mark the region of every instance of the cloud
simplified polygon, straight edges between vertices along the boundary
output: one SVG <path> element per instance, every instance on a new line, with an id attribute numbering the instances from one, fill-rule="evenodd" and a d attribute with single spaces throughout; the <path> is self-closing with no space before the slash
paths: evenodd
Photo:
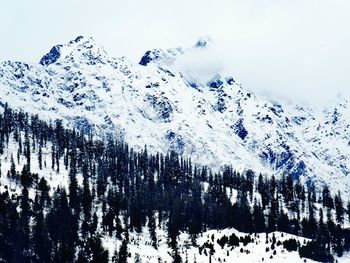
<path id="1" fill-rule="evenodd" d="M 151 49 L 193 45 L 199 36 L 210 36 L 215 46 L 208 52 L 199 52 L 179 62 L 186 69 L 190 76 L 204 78 L 206 74 L 210 75 L 216 70 L 223 70 L 234 76 L 246 88 L 260 94 L 269 94 L 274 97 L 283 97 L 316 105 L 323 104 L 340 93 L 350 96 L 350 75 L 348 71 L 350 67 L 350 32 L 348 28 L 350 21 L 350 2 L 346 0 L 265 0 L 223 0 L 219 1 L 201 0 L 186 1 L 140 0 L 119 1 L 111 0 L 98 1 L 88 0 L 62 0 L 58 3 L 42 0 L 29 1 L 25 0 L 4 1 L 0 10 L 2 39 L 0 43 L 0 58 L 36 62 L 55 44 L 64 43 L 80 35 L 91 35 L 113 56 L 126 56 L 137 62 L 145 51 Z"/>
<path id="2" fill-rule="evenodd" d="M 205 47 L 194 47 L 190 49 L 186 50 L 184 54 L 178 56 L 174 66 L 181 72 L 183 73 L 188 81 L 194 83 L 199 83 L 204 85 L 216 75 L 223 71 L 224 67 L 224 61 L 215 48 L 211 40 L 205 40 L 206 42 Z"/>

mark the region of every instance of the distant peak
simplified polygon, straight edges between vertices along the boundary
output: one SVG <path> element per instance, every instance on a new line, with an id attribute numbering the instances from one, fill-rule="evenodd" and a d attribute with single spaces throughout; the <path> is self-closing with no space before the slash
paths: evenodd
<path id="1" fill-rule="evenodd" d="M 139 63 L 139 64 L 143 66 L 147 66 L 150 62 L 155 61 L 161 62 L 165 64 L 172 64 L 172 63 L 175 59 L 177 55 L 181 54 L 185 51 L 180 47 L 176 47 L 178 48 L 171 48 L 166 50 L 158 49 L 151 50 L 147 51 L 146 52 L 141 59 Z"/>
<path id="2" fill-rule="evenodd" d="M 68 44 L 69 45 L 79 45 L 77 46 L 83 45 L 87 45 L 87 44 L 91 46 L 95 46 L 96 44 L 94 39 L 90 36 L 80 36 L 76 37 L 73 41 L 72 39 Z"/>
<path id="3" fill-rule="evenodd" d="M 86 40 L 86 37 L 82 36 L 78 36 L 76 39 L 72 40 L 69 42 L 70 44 L 77 43 L 85 38 Z"/>
<path id="4" fill-rule="evenodd" d="M 206 48 L 209 44 L 211 41 L 212 40 L 208 37 L 204 37 L 206 38 L 202 38 L 198 39 L 195 45 L 196 48 Z"/>
<path id="5" fill-rule="evenodd" d="M 45 54 L 40 61 L 40 65 L 47 66 L 56 62 L 68 56 L 75 56 L 76 58 L 82 55 L 87 52 L 89 52 L 89 60 L 98 59 L 102 55 L 106 55 L 102 47 L 97 45 L 92 37 L 79 36 L 74 39 L 70 41 L 66 44 L 62 44 L 56 45 L 48 52 L 50 53 Z"/>
<path id="6" fill-rule="evenodd" d="M 147 66 L 149 62 L 150 63 L 153 60 L 158 58 L 159 56 L 156 51 L 152 51 L 148 50 L 142 57 L 139 63 L 139 64 L 143 66 Z"/>
<path id="7" fill-rule="evenodd" d="M 146 51 L 139 62 L 139 64 L 143 66 L 147 66 L 150 62 L 155 62 L 153 61 L 161 62 L 166 64 L 170 64 L 175 60 L 178 55 L 183 54 L 188 51 L 190 51 L 194 48 L 203 48 L 203 49 L 209 46 L 212 41 L 209 37 L 204 37 L 198 39 L 194 46 L 192 46 L 189 48 L 185 49 L 181 47 L 166 49 L 168 50 L 159 49 L 155 49 Z"/>
<path id="8" fill-rule="evenodd" d="M 54 63 L 60 58 L 61 54 L 60 50 L 62 46 L 63 45 L 56 45 L 51 49 L 49 53 L 45 54 L 41 59 L 39 63 L 44 66 L 46 66 Z"/>

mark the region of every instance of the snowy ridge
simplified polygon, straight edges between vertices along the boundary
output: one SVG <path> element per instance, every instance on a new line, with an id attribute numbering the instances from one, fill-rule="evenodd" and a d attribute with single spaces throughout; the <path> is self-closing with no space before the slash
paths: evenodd
<path id="1" fill-rule="evenodd" d="M 173 65 L 177 57 L 198 48 L 206 48 L 207 40 L 200 40 L 193 47 L 149 51 L 141 58 L 140 64 L 133 64 L 125 58 L 112 58 L 91 38 L 79 37 L 64 45 L 57 45 L 36 64 L 6 61 L 0 64 L 0 100 L 2 104 L 8 103 L 13 109 L 21 109 L 47 119 L 62 118 L 66 125 L 103 136 L 107 133 L 112 133 L 124 139 L 135 148 L 140 149 L 147 145 L 150 150 L 164 152 L 175 150 L 185 156 L 190 156 L 195 163 L 215 167 L 231 164 L 238 169 L 252 169 L 258 172 L 280 175 L 284 173 L 291 173 L 306 183 L 314 182 L 317 186 L 326 182 L 334 192 L 339 190 L 344 193 L 350 189 L 350 181 L 348 177 L 350 170 L 350 105 L 348 101 L 339 99 L 335 104 L 322 111 L 300 106 L 271 102 L 247 92 L 229 76 L 216 75 L 206 84 L 194 83 L 187 80 L 182 73 Z"/>

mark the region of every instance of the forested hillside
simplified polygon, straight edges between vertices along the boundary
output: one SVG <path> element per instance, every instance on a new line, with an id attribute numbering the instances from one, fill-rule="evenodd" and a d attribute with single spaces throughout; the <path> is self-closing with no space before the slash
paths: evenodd
<path id="1" fill-rule="evenodd" d="M 301 257 L 323 262 L 341 261 L 350 249 L 350 233 L 348 229 L 350 213 L 347 197 L 331 193 L 327 187 L 316 189 L 312 184 L 304 185 L 293 175 L 277 177 L 250 170 L 238 174 L 235 167 L 227 166 L 215 173 L 208 167 L 200 167 L 192 164 L 191 159 L 183 158 L 173 151 L 166 155 L 148 153 L 147 148 L 142 151 L 135 151 L 124 142 L 111 137 L 102 140 L 76 130 L 67 130 L 60 120 L 42 121 L 36 116 L 5 107 L 0 117 L 0 262 L 233 262 L 235 258 L 247 256 L 252 253 L 260 253 L 255 262 L 277 262 L 290 253 L 290 262 L 296 262 Z"/>

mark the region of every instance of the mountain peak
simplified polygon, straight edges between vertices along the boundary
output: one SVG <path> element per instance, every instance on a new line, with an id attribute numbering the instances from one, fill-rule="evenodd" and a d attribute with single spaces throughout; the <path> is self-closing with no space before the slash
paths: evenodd
<path id="1" fill-rule="evenodd" d="M 45 54 L 41 59 L 39 63 L 44 66 L 46 66 L 54 63 L 60 58 L 61 54 L 60 50 L 61 50 L 62 45 L 56 45 L 48 52 L 50 53 Z"/>
<path id="2" fill-rule="evenodd" d="M 67 44 L 63 44 L 55 45 L 48 53 L 43 56 L 39 63 L 44 66 L 48 66 L 48 65 L 56 63 L 61 62 L 66 59 L 69 61 L 74 61 L 79 60 L 79 62 L 83 62 L 89 64 L 95 64 L 98 62 L 104 62 L 107 55 L 103 48 L 96 44 L 92 37 L 79 36 L 73 40 L 69 41 Z"/>
<path id="3" fill-rule="evenodd" d="M 178 55 L 183 53 L 185 51 L 180 47 L 176 48 L 172 48 L 165 50 L 159 49 L 149 50 L 144 54 L 139 63 L 139 64 L 143 66 L 147 66 L 150 62 L 155 61 L 161 62 L 168 65 L 172 63 Z"/>
<path id="4" fill-rule="evenodd" d="M 196 43 L 195 46 L 197 48 L 205 48 L 210 44 L 211 40 L 209 37 L 202 37 L 204 38 L 199 38 Z"/>
<path id="5" fill-rule="evenodd" d="M 92 37 L 89 37 L 79 36 L 75 39 L 70 41 L 69 44 L 77 43 L 84 40 L 85 39 L 93 40 Z"/>
<path id="6" fill-rule="evenodd" d="M 143 66 L 147 66 L 150 62 L 156 62 L 154 61 L 161 62 L 167 65 L 172 64 L 177 57 L 177 56 L 185 53 L 195 49 L 204 49 L 208 47 L 211 43 L 212 42 L 210 38 L 208 37 L 203 37 L 198 39 L 194 46 L 187 48 L 180 47 L 167 49 L 168 50 L 159 49 L 155 49 L 146 51 L 139 62 L 139 64 Z"/>

